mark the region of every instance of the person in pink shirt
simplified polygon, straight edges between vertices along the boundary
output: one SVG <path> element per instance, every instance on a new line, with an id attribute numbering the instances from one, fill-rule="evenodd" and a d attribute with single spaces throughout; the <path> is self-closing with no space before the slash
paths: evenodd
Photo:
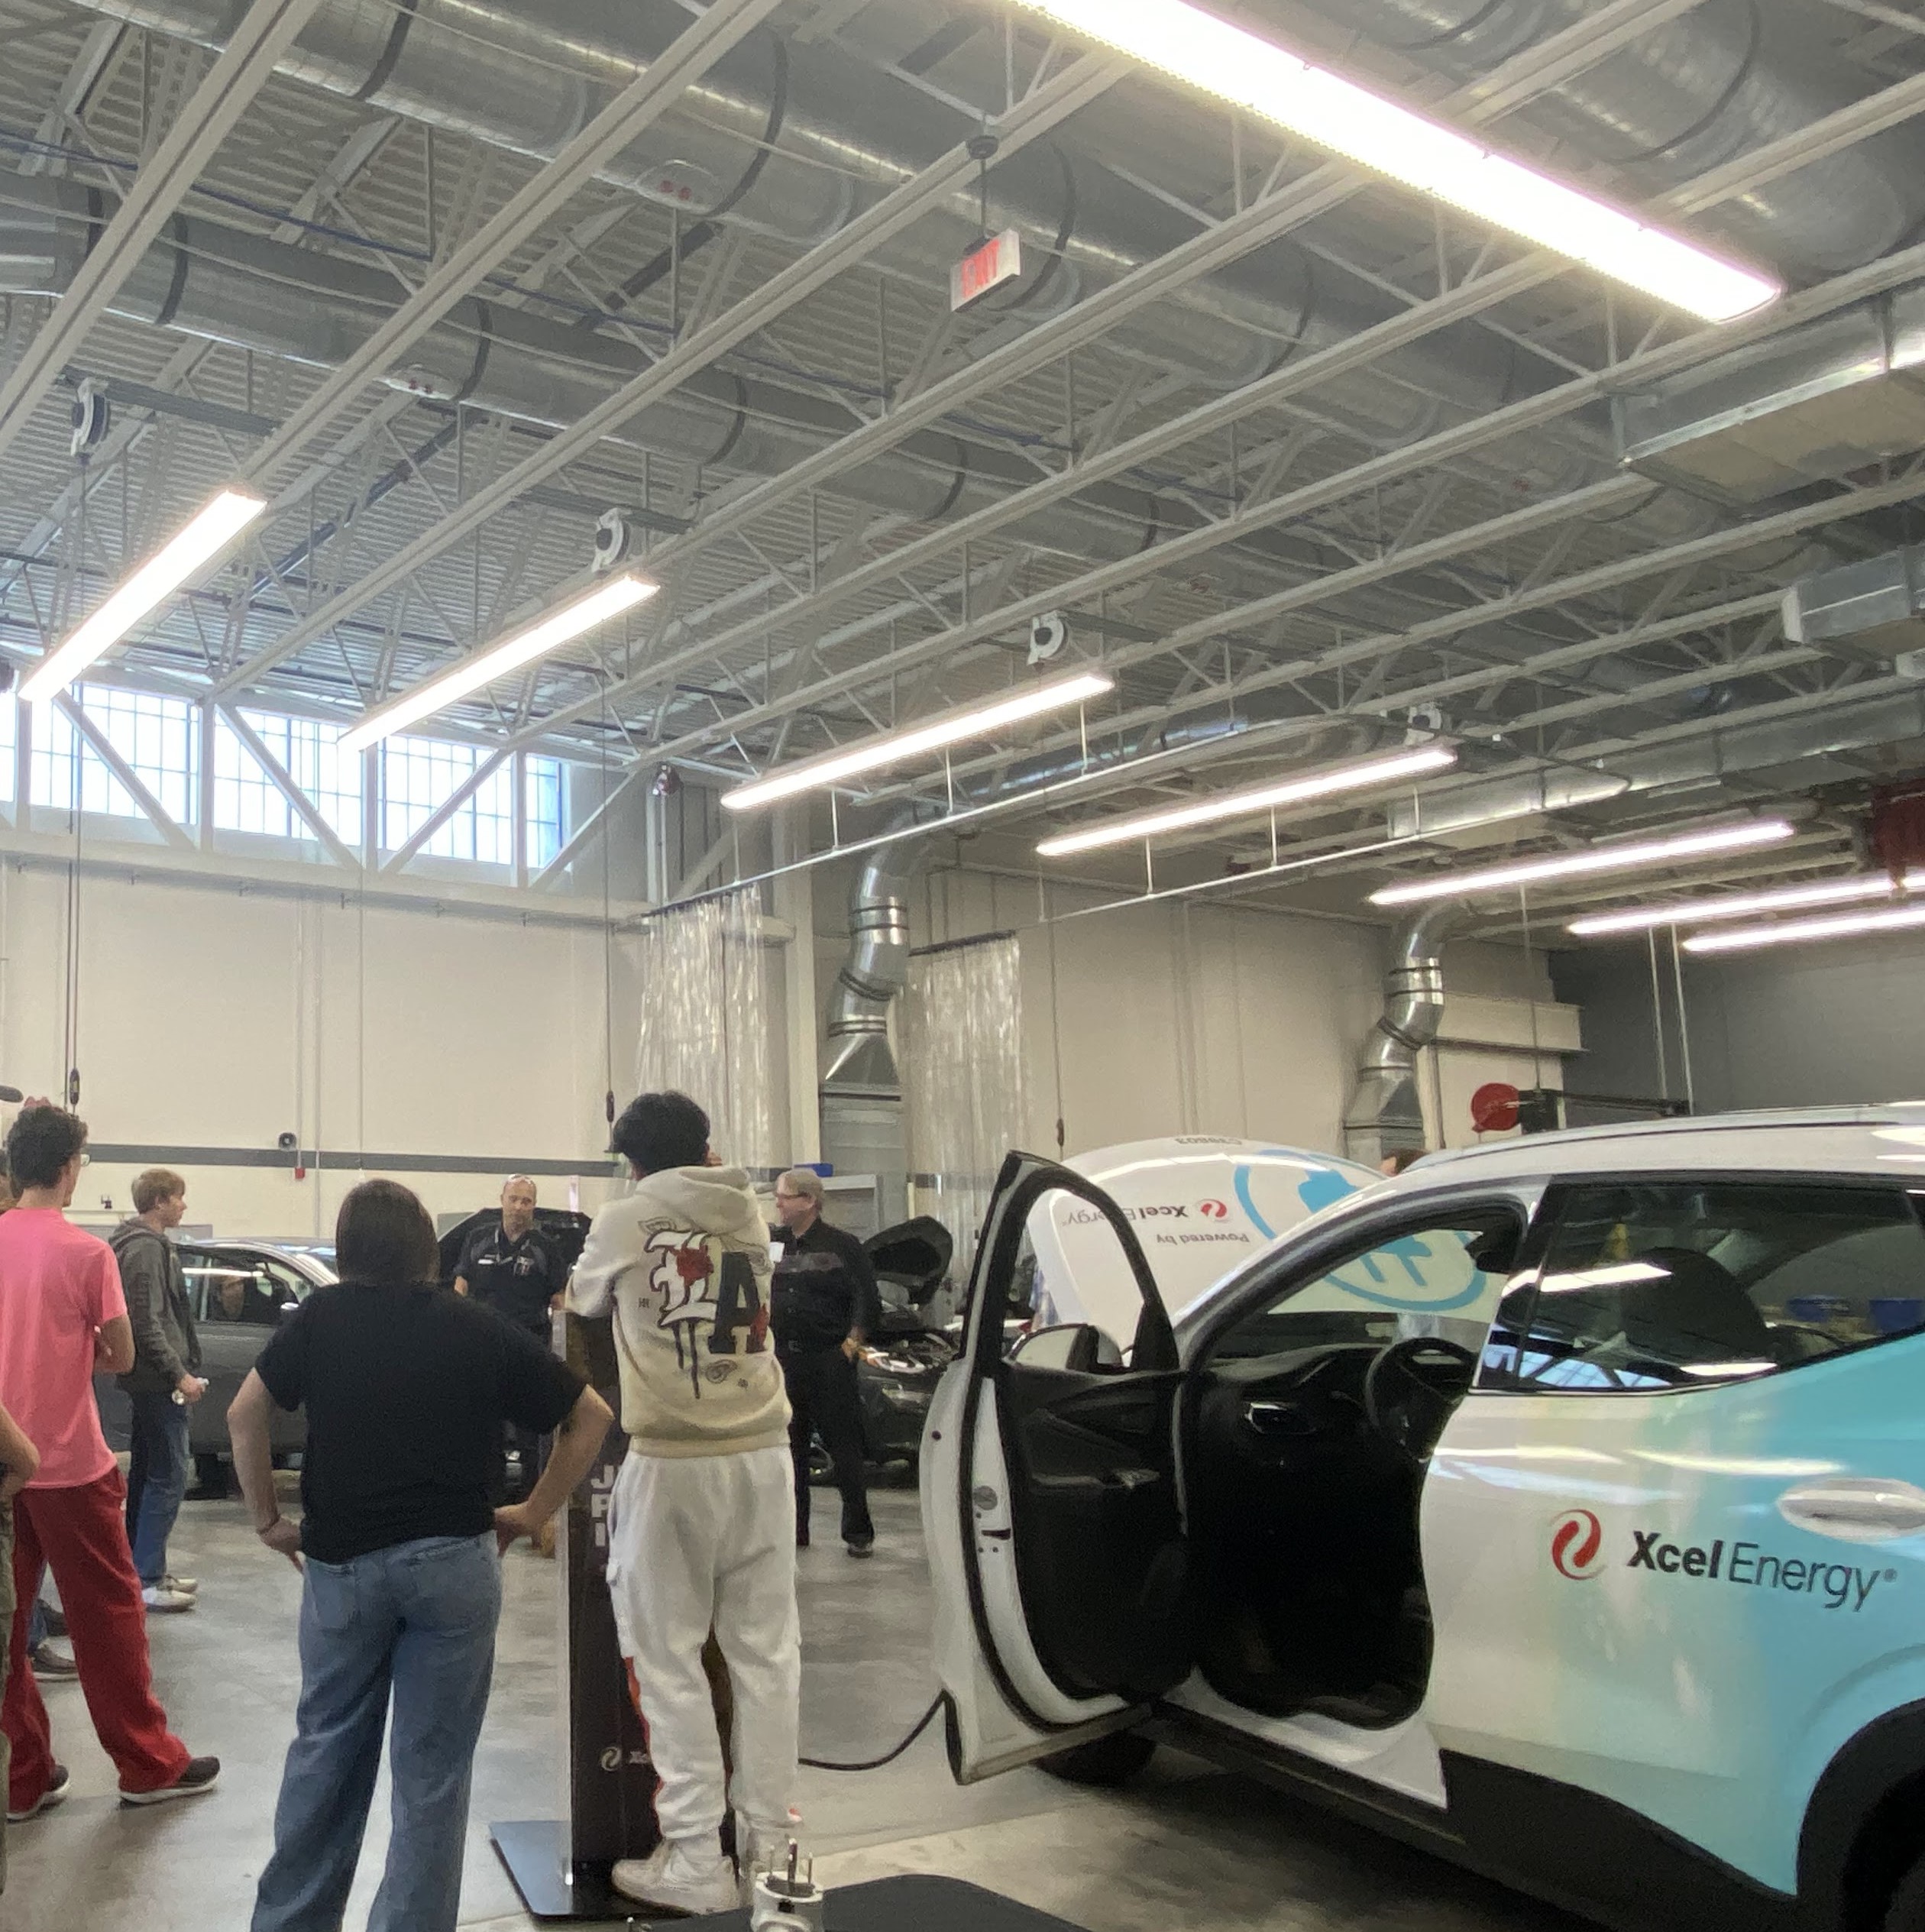
<path id="1" fill-rule="evenodd" d="M 66 1613 L 79 1675 L 99 1740 L 117 1767 L 122 1803 L 143 1805 L 210 1790 L 219 1773 L 218 1759 L 193 1756 L 171 1732 L 152 1689 L 141 1593 L 125 1529 L 125 1483 L 102 1432 L 92 1386 L 94 1371 L 125 1372 L 135 1353 L 117 1267 L 108 1245 L 65 1219 L 82 1168 L 86 1128 L 73 1113 L 44 1105 L 24 1109 L 6 1138 L 6 1156 L 18 1202 L 0 1221 L 0 1402 L 39 1452 L 40 1468 L 14 1500 L 15 1598 L 1 1728 L 11 1749 L 7 1818 L 18 1824 L 63 1800 L 70 1775 L 53 1757 L 48 1715 L 28 1661 L 27 1638 L 31 1594 L 44 1564 L 52 1569 Z"/>

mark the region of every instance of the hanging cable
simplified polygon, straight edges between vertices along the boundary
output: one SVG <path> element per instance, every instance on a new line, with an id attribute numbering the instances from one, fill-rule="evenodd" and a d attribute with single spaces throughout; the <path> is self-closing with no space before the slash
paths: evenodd
<path id="1" fill-rule="evenodd" d="M 872 1759 L 858 1762 L 843 1762 L 801 1757 L 797 1762 L 804 1767 L 836 1772 L 865 1772 L 884 1768 L 901 1757 L 927 1728 L 942 1709 L 944 1701 L 944 1694 L 940 1692 L 909 1733 L 888 1753 Z"/>
<path id="2" fill-rule="evenodd" d="M 610 805 L 610 772 L 608 759 L 608 736 L 610 727 L 607 684 L 603 679 L 600 688 L 602 728 L 600 749 L 600 785 L 599 804 L 603 815 L 600 843 L 601 849 L 606 1091 L 604 1105 L 607 1122 L 612 1130 L 616 1116 L 613 1061 L 613 1035 L 611 864 L 613 825 Z"/>
<path id="3" fill-rule="evenodd" d="M 78 1066 L 82 959 L 83 807 L 82 766 L 86 744 L 77 727 L 67 722 L 71 743 L 70 810 L 74 846 L 68 868 L 66 917 L 66 940 L 62 1060 L 64 1105 L 77 1112 L 81 1095 L 81 1074 Z M 87 536 L 87 452 L 76 451 L 78 469 L 73 587 L 61 606 L 60 628 L 85 581 L 85 553 Z M 50 731 L 58 710 L 49 705 L 44 714 Z"/>

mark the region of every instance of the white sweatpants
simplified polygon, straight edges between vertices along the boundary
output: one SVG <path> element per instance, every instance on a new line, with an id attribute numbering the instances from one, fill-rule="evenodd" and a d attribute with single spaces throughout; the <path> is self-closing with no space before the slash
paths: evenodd
<path id="1" fill-rule="evenodd" d="M 657 1814 L 665 1837 L 713 1840 L 729 1804 L 723 1762 L 702 1652 L 712 1628 L 726 1663 L 733 1694 L 733 1805 L 752 1829 L 772 1839 L 788 1833 L 798 1772 L 800 1658 L 791 1458 L 787 1447 L 708 1457 L 663 1458 L 629 1452 L 617 1474 L 610 1514 L 609 1582 L 618 1633 L 659 1781 Z"/>

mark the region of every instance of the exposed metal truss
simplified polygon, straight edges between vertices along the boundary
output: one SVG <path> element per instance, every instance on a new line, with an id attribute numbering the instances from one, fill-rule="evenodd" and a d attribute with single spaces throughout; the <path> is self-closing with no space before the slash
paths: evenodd
<path id="1" fill-rule="evenodd" d="M 558 858 L 515 876 L 551 886 L 585 858 L 639 778 L 666 761 L 712 784 L 937 710 L 1020 677 L 1029 621 L 1055 610 L 1118 679 L 1112 704 L 882 784 L 872 801 L 918 795 L 1022 844 L 1026 820 L 1319 756 L 1437 717 L 1467 750 L 1437 801 L 1577 769 L 1600 778 L 1519 817 L 1523 836 L 1555 838 L 1664 810 L 1639 760 L 1777 722 L 1891 712 L 1884 756 L 1906 755 L 1910 689 L 1887 664 L 1785 642 L 1769 619 L 1791 576 L 1911 539 L 1923 482 L 1908 451 L 1750 510 L 1625 471 L 1607 411 L 1613 399 L 1925 278 L 1925 247 L 1903 244 L 1812 271 L 1769 313 L 1706 332 L 1491 237 L 987 7 L 936 39 L 927 1 L 640 0 L 619 27 L 498 0 L 451 31 L 433 4 L 383 18 L 362 63 L 346 0 L 258 0 L 231 31 L 224 6 L 180 0 L 169 38 L 120 0 L 73 0 L 31 18 L 0 76 L 0 222 L 24 280 L 0 307 L 0 650 L 37 652 L 200 496 L 238 477 L 267 487 L 270 511 L 224 568 L 175 601 L 103 675 L 212 703 L 336 874 L 402 875 L 483 785 L 539 752 L 606 769 L 615 801 L 584 804 Z M 1790 0 L 1832 70 L 1810 108 L 1672 169 L 1613 163 L 1568 111 L 1553 145 L 1535 112 L 1583 77 L 1603 88 L 1654 34 L 1696 32 L 1697 0 L 1610 0 L 1476 76 L 1367 37 L 1400 0 L 1326 0 L 1303 14 L 1349 60 L 1425 104 L 1675 220 L 1738 222 L 1900 154 L 1925 108 L 1925 41 L 1870 8 Z M 445 730 L 482 754 L 398 851 L 339 837 L 238 709 L 347 720 L 587 580 L 592 525 L 613 507 L 664 591 L 645 613 L 456 709 Z M 940 270 L 972 229 L 980 128 L 996 139 L 982 192 L 1021 225 L 1034 264 L 1016 294 L 951 316 Z M 71 717 L 170 849 L 212 849 L 207 811 L 180 826 L 78 706 Z M 64 385 L 86 378 L 114 400 L 115 423 L 81 477 L 66 455 Z M 1293 820 L 1308 858 L 1383 837 L 1377 805 Z M 567 122 L 488 95 L 519 62 L 532 102 L 574 102 Z M 733 834 L 683 867 L 688 891 L 736 868 Z M 1707 810 L 1768 794 L 1734 769 L 1712 782 Z M 1396 835 L 1365 870 L 1435 850 L 1423 833 Z M 1238 833 L 1186 849 L 1179 862 L 1208 872 Z"/>

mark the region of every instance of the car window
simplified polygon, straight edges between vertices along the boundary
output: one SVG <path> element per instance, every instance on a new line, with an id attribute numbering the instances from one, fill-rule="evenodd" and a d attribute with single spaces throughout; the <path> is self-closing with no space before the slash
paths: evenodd
<path id="1" fill-rule="evenodd" d="M 1507 1274 L 1516 1228 L 1506 1218 L 1482 1226 L 1422 1228 L 1360 1251 L 1334 1268 L 1283 1287 L 1273 1299 L 1243 1315 L 1211 1350 L 1214 1359 L 1258 1357 L 1347 1343 L 1367 1342 L 1380 1345 L 1419 1336 L 1451 1341 L 1474 1351 L 1482 1349 Z"/>
<path id="2" fill-rule="evenodd" d="M 1507 1296 L 1486 1361 L 1490 1379 L 1541 1391 L 1646 1392 L 1755 1377 L 1925 1328 L 1925 1236 L 1911 1197 L 1898 1189 L 1787 1179 L 1781 1182 L 1694 1180 L 1601 1184 L 1556 1190 L 1547 1206 L 1550 1241 L 1538 1269 Z"/>
<path id="3" fill-rule="evenodd" d="M 209 1253 L 183 1258 L 196 1322 L 217 1327 L 227 1324 L 270 1328 L 280 1322 L 283 1302 L 300 1297 L 276 1277 L 276 1264 L 251 1257 Z"/>

